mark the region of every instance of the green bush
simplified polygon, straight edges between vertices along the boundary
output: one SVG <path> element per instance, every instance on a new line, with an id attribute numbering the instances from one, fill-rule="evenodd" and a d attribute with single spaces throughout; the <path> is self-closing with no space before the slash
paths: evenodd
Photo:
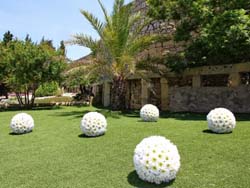
<path id="1" fill-rule="evenodd" d="M 54 82 L 51 82 L 40 85 L 36 92 L 36 96 L 38 97 L 49 96 L 60 95 L 58 94 L 60 89 L 58 83 L 53 81 Z"/>

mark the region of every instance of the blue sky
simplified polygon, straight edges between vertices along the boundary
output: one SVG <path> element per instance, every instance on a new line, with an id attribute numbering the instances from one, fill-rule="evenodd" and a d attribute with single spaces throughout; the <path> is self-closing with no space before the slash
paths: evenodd
<path id="1" fill-rule="evenodd" d="M 58 47 L 61 40 L 69 40 L 73 34 L 79 33 L 83 33 L 91 35 L 94 37 L 98 37 L 95 33 L 92 28 L 80 13 L 80 9 L 88 10 L 100 18 L 102 18 L 101 10 L 99 8 L 97 0 L 0 0 L 0 36 L 1 40 L 4 33 L 9 30 L 17 37 L 21 39 L 25 38 L 26 34 L 29 34 L 34 41 L 40 41 L 43 36 L 47 39 L 53 40 L 54 45 Z M 70 59 L 74 60 L 86 55 L 90 52 L 87 48 L 76 46 L 67 46 L 67 55 Z M 110 11 L 112 10 L 113 0 L 102 0 L 102 1 L 106 8 Z M 133 1 L 131 0 L 125 0 L 126 3 Z"/>

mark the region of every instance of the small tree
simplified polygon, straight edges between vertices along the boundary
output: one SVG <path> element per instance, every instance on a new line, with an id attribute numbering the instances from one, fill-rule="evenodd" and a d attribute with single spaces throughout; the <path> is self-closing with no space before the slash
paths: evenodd
<path id="1" fill-rule="evenodd" d="M 65 65 L 65 60 L 56 50 L 46 43 L 39 44 L 35 44 L 29 40 L 22 41 L 16 40 L 11 42 L 6 50 L 7 52 L 5 58 L 9 56 L 8 61 L 8 75 L 6 80 L 6 84 L 15 92 L 19 103 L 21 106 L 32 107 L 34 103 L 35 97 L 35 93 L 39 86 L 44 83 L 52 81 L 61 81 L 61 74 L 64 69 Z"/>

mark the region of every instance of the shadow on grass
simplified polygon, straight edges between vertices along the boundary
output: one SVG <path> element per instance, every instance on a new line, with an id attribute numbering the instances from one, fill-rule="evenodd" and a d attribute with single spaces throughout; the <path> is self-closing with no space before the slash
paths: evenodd
<path id="1" fill-rule="evenodd" d="M 77 111 L 63 112 L 56 112 L 50 116 L 72 116 L 74 118 L 79 118 L 83 117 L 85 113 L 91 112 L 91 110 L 85 110 L 81 111 Z M 110 118 L 119 119 L 122 114 L 120 111 L 112 111 L 108 109 L 99 109 L 97 110 L 92 110 L 94 111 L 102 114 L 107 118 L 112 117 Z"/>
<path id="2" fill-rule="evenodd" d="M 210 134 L 224 135 L 232 134 L 231 133 L 233 132 L 221 133 L 217 133 L 212 131 L 208 129 L 206 129 L 202 131 L 203 133 Z"/>
<path id="3" fill-rule="evenodd" d="M 250 121 L 250 114 L 235 114 L 236 118 L 236 121 Z"/>
<path id="4" fill-rule="evenodd" d="M 84 110 L 82 111 L 77 111 L 63 112 L 56 112 L 50 115 L 51 116 L 60 116 L 64 117 L 71 116 L 74 118 L 79 118 L 83 117 L 83 115 L 91 111 L 87 110 Z"/>
<path id="5" fill-rule="evenodd" d="M 177 113 L 165 112 L 161 112 L 160 118 L 171 118 L 179 120 L 196 121 L 206 121 L 206 117 L 208 113 L 197 113 L 183 112 Z M 250 114 L 244 114 L 246 113 L 238 114 L 235 113 L 234 115 L 235 115 L 237 121 L 250 121 Z"/>
<path id="6" fill-rule="evenodd" d="M 79 138 L 83 138 L 92 139 L 90 138 L 94 139 L 92 138 L 98 138 L 104 135 L 104 134 L 97 136 L 88 136 L 84 134 L 79 134 L 78 136 Z"/>
<path id="7" fill-rule="evenodd" d="M 41 106 L 39 107 L 26 108 L 22 107 L 12 107 L 5 109 L 0 109 L 0 112 L 4 112 L 15 111 L 33 111 L 48 110 L 53 110 L 60 109 L 63 107 L 57 106 Z"/>
<path id="8" fill-rule="evenodd" d="M 171 118 L 179 120 L 183 120 L 198 121 L 206 120 L 206 115 L 208 114 L 202 113 L 186 113 L 188 112 L 182 113 L 177 113 L 165 112 L 161 112 L 160 117 L 161 118 Z"/>
<path id="9" fill-rule="evenodd" d="M 163 188 L 171 186 L 173 184 L 174 180 L 173 180 L 168 183 L 164 183 L 159 185 L 151 183 L 146 182 L 140 179 L 137 174 L 136 171 L 132 171 L 127 177 L 127 180 L 129 184 L 138 188 Z"/>
<path id="10" fill-rule="evenodd" d="M 14 136 L 20 136 L 28 134 L 34 132 L 32 131 L 28 131 L 30 132 L 18 133 L 10 132 L 9 135 Z"/>
<path id="11" fill-rule="evenodd" d="M 156 121 L 145 121 L 141 119 L 137 120 L 137 122 L 142 123 L 149 124 L 153 124 L 158 122 Z"/>
<path id="12" fill-rule="evenodd" d="M 122 111 L 121 114 L 123 116 L 133 118 L 139 118 L 140 116 L 140 112 L 137 110 L 130 110 L 132 111 L 125 110 L 127 111 Z"/>

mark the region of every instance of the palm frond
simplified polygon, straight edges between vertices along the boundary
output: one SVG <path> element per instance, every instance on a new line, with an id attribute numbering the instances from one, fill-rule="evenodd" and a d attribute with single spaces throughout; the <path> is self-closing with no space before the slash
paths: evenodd
<path id="1" fill-rule="evenodd" d="M 66 42 L 66 44 L 76 44 L 80 46 L 86 47 L 91 49 L 91 50 L 95 55 L 95 53 L 98 48 L 98 43 L 100 42 L 94 39 L 90 36 L 83 34 L 77 34 L 72 37 L 75 38 L 71 40 Z"/>
<path id="2" fill-rule="evenodd" d="M 136 63 L 134 57 L 132 57 L 128 54 L 125 54 L 120 58 L 121 70 L 123 73 L 125 78 L 126 77 L 130 76 L 130 75 L 135 73 L 136 67 Z"/>
<path id="3" fill-rule="evenodd" d="M 87 11 L 83 10 L 80 11 L 82 14 L 89 22 L 96 31 L 100 37 L 101 38 L 103 38 L 103 30 L 105 26 L 105 24 L 103 23 L 96 17 L 92 14 Z"/>
<path id="4" fill-rule="evenodd" d="M 98 2 L 101 8 L 105 18 L 106 23 L 108 27 L 111 27 L 111 23 L 112 25 L 111 21 L 112 22 L 108 14 L 106 9 L 102 3 L 101 0 L 98 0 Z"/>
<path id="5" fill-rule="evenodd" d="M 87 68 L 90 72 L 90 74 L 94 74 L 99 76 L 101 81 L 102 80 L 113 79 L 111 78 L 112 76 L 112 71 L 111 64 L 109 64 L 105 61 L 101 59 L 97 58 L 93 58 L 93 63 L 88 66 Z"/>
<path id="6" fill-rule="evenodd" d="M 122 7 L 124 6 L 124 0 L 115 0 L 113 7 L 112 16 L 117 15 Z"/>
<path id="7" fill-rule="evenodd" d="M 112 51 L 114 56 L 118 58 L 121 56 L 123 51 L 126 46 L 127 41 L 129 34 L 129 32 L 130 28 L 128 27 L 129 17 L 129 11 L 128 7 L 124 6 L 122 7 L 120 7 L 119 14 L 117 13 L 113 15 L 112 16 L 112 30 L 109 30 L 105 32 L 108 33 L 109 39 L 111 45 L 113 50 Z"/>

